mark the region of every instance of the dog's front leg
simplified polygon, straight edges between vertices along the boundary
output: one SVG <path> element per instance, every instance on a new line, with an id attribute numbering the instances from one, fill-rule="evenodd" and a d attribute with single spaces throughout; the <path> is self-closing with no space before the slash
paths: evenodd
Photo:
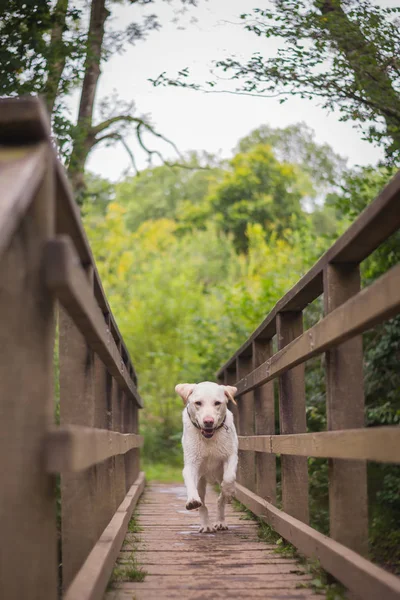
<path id="1" fill-rule="evenodd" d="M 183 472 L 183 476 L 187 492 L 187 497 L 186 510 L 193 510 L 202 506 L 202 502 L 201 502 L 197 487 L 199 479 L 198 468 L 193 464 L 189 464 L 184 466 Z"/>
<path id="2" fill-rule="evenodd" d="M 236 453 L 231 455 L 228 459 L 224 464 L 223 478 L 221 486 L 222 494 L 225 498 L 225 501 L 230 501 L 234 495 L 235 491 L 235 486 L 238 457 Z"/>
<path id="3" fill-rule="evenodd" d="M 214 525 L 214 530 L 227 530 L 228 528 L 225 521 L 225 508 L 226 502 L 231 500 L 235 491 L 235 486 L 237 463 L 238 462 L 236 453 L 229 458 L 224 465 L 223 477 L 221 487 L 221 493 L 218 498 L 217 507 L 217 521 Z"/>

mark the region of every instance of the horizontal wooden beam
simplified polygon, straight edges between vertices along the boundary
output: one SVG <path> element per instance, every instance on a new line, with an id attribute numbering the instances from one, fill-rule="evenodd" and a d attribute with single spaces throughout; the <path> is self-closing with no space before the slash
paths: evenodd
<path id="1" fill-rule="evenodd" d="M 73 241 L 80 259 L 81 264 L 93 266 L 94 289 L 94 295 L 104 315 L 108 315 L 110 328 L 117 343 L 121 344 L 127 357 L 127 366 L 131 368 L 133 375 L 133 381 L 137 386 L 137 377 L 127 349 L 117 325 L 107 300 L 95 262 L 89 242 L 81 220 L 79 209 L 75 201 L 73 191 L 63 166 L 56 160 L 56 195 L 57 199 L 56 206 L 56 228 L 57 234 L 69 236 Z"/>
<path id="2" fill-rule="evenodd" d="M 46 282 L 71 317 L 91 348 L 99 355 L 111 374 L 120 384 L 131 398 L 142 408 L 143 403 L 129 374 L 101 310 L 97 303 L 71 241 L 67 236 L 61 236 L 48 242 L 45 249 L 45 272 Z"/>
<path id="3" fill-rule="evenodd" d="M 245 393 L 271 380 L 291 368 L 349 339 L 354 336 L 365 331 L 397 314 L 400 309 L 400 265 L 396 265 L 368 287 L 362 290 L 329 314 L 314 326 L 298 337 L 245 377 L 235 384 L 238 389 L 237 396 Z"/>
<path id="4" fill-rule="evenodd" d="M 123 454 L 134 448 L 143 447 L 143 437 L 134 433 L 123 434 L 118 432 L 80 426 L 64 426 L 53 430 L 48 435 L 46 442 L 46 466 L 47 472 L 58 473 L 74 472 L 83 470 L 108 458 Z"/>
<path id="5" fill-rule="evenodd" d="M 145 475 L 141 472 L 101 536 L 66 592 L 63 600 L 101 600 L 104 594 L 116 560 L 127 530 L 128 524 L 134 509 L 143 491 L 145 484 Z"/>
<path id="6" fill-rule="evenodd" d="M 357 429 L 298 434 L 278 435 L 239 436 L 239 450 L 245 450 L 276 454 L 317 457 L 366 460 L 382 462 L 400 463 L 400 427 L 376 427 L 364 429 Z"/>
<path id="7" fill-rule="evenodd" d="M 311 527 L 278 509 L 263 499 L 239 484 L 236 484 L 236 498 L 256 515 L 264 520 L 284 538 L 298 548 L 300 552 L 311 558 L 319 560 L 323 568 L 339 580 L 352 592 L 358 597 L 364 600 L 376 600 L 381 598 L 387 600 L 398 600 L 400 596 L 400 579 L 377 566 L 341 544 L 318 532 Z"/>
<path id="8" fill-rule="evenodd" d="M 15 148 L 4 146 L 0 148 L 0 256 L 7 247 L 22 218 L 27 210 L 43 177 L 49 153 L 47 144 L 42 142 L 34 146 L 19 147 Z"/>
<path id="9" fill-rule="evenodd" d="M 329 249 L 318 261 L 278 302 L 264 320 L 238 350 L 218 371 L 217 377 L 223 374 L 226 369 L 233 366 L 237 358 L 241 355 L 245 356 L 254 340 L 260 340 L 272 338 L 276 332 L 275 316 L 280 312 L 301 310 L 323 293 L 323 270 L 328 264 L 342 262 L 358 264 L 370 255 L 379 245 L 393 234 L 400 226 L 400 170 L 377 197 L 359 216 L 348 229 Z"/>

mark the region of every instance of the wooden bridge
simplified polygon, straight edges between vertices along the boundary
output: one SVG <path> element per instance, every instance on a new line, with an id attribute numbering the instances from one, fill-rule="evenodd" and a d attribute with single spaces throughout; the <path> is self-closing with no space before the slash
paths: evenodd
<path id="1" fill-rule="evenodd" d="M 256 526 L 231 509 L 232 531 L 209 536 L 193 534 L 193 515 L 185 512 L 181 488 L 151 484 L 137 513 L 146 547 L 132 546 L 136 530 L 129 531 L 123 545 L 129 522 L 146 483 L 138 461 L 142 439 L 138 432 L 138 414 L 143 404 L 137 390 L 137 375 L 109 307 L 67 178 L 52 143 L 48 119 L 39 101 L 32 99 L 0 100 L 0 599 L 5 600 L 95 600 L 103 597 L 117 557 L 121 565 L 128 550 L 139 556 L 149 574 L 144 582 L 115 584 L 107 598 L 310 598 L 312 591 L 300 587 L 307 574 L 257 541 Z M 367 288 L 360 290 L 360 263 L 400 227 L 400 173 L 304 277 L 279 302 L 253 334 L 219 371 L 218 381 L 238 386 L 238 406 L 235 413 L 240 442 L 237 499 L 308 557 L 318 558 L 323 568 L 344 584 L 354 599 L 400 600 L 400 580 L 367 560 L 368 523 L 366 461 L 400 462 L 400 428 L 394 427 L 364 428 L 364 407 L 361 333 L 400 313 L 400 264 L 394 267 Z M 307 456 L 330 458 L 330 538 L 309 526 L 307 460 Z M 304 362 L 325 352 L 328 432 L 306 433 Z M 307 305 L 323 294 L 325 317 L 305 332 L 301 315 Z M 281 456 L 282 484 L 282 508 L 276 507 L 276 454 Z M 274 380 L 279 382 L 279 436 L 275 433 Z M 54 413 L 54 396 L 59 392 L 59 415 Z"/>

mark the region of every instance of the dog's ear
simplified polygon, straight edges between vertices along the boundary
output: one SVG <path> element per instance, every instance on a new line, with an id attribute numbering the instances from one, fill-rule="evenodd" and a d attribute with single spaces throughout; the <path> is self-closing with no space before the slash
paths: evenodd
<path id="1" fill-rule="evenodd" d="M 177 384 L 175 388 L 175 391 L 180 395 L 186 405 L 188 398 L 193 391 L 196 385 L 197 384 L 191 384 L 185 383 L 183 384 Z"/>
<path id="2" fill-rule="evenodd" d="M 237 390 L 237 388 L 233 386 L 231 386 L 227 385 L 229 386 L 223 386 L 224 388 L 224 393 L 233 404 L 237 405 L 236 400 L 235 402 L 234 395 L 236 394 Z"/>

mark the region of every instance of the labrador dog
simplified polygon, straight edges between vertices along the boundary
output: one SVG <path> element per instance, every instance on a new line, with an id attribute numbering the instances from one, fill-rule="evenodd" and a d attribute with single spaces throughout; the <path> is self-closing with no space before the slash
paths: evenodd
<path id="1" fill-rule="evenodd" d="M 234 496 L 237 465 L 238 461 L 238 440 L 234 423 L 233 415 L 227 407 L 229 401 L 236 403 L 234 399 L 237 387 L 220 385 L 210 382 L 204 382 L 197 384 L 178 384 L 174 389 L 182 398 L 185 405 L 183 412 L 183 433 L 182 442 L 184 454 L 184 464 L 183 475 L 187 491 L 186 510 L 193 510 L 198 508 L 201 522 L 199 532 L 208 533 L 228 529 L 225 520 L 225 504 Z M 217 521 L 212 526 L 209 521 L 208 511 L 205 503 L 206 483 L 221 484 L 221 493 L 218 498 L 217 507 Z"/>

